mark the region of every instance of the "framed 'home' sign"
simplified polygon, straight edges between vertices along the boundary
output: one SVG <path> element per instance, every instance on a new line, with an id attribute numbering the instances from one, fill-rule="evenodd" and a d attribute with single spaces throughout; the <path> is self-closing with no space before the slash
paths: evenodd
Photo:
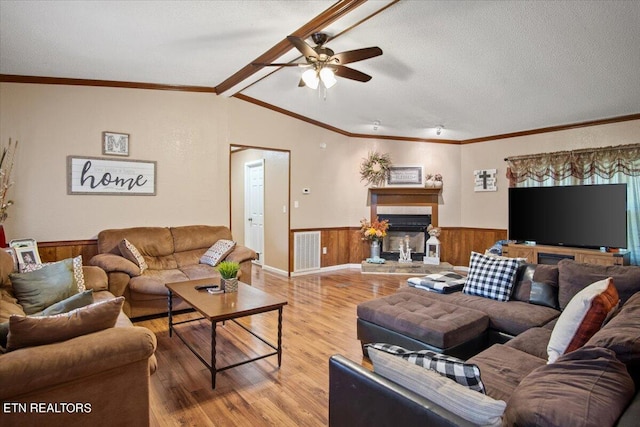
<path id="1" fill-rule="evenodd" d="M 156 195 L 156 161 L 126 160 L 115 160 L 103 158 L 90 157 L 68 156 L 67 161 L 67 194 L 124 195 L 144 195 L 151 196 Z"/>

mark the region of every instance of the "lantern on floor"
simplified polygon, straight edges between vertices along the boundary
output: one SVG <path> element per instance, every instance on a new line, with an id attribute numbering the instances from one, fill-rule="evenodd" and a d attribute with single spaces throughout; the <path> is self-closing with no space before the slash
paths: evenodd
<path id="1" fill-rule="evenodd" d="M 430 236 L 425 245 L 425 257 L 423 258 L 424 264 L 431 264 L 440 265 L 440 242 L 437 237 L 440 235 L 440 229 L 431 225 L 428 226 L 427 231 Z"/>

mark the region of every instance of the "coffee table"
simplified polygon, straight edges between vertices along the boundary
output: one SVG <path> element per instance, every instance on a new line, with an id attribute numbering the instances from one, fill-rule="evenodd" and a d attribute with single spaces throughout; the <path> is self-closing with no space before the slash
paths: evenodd
<path id="1" fill-rule="evenodd" d="M 215 389 L 217 372 L 232 368 L 268 357 L 277 355 L 278 367 L 281 367 L 282 351 L 282 319 L 283 307 L 288 303 L 285 299 L 273 296 L 239 281 L 237 292 L 214 294 L 210 294 L 205 290 L 196 290 L 195 287 L 199 285 L 212 284 L 212 279 L 201 279 L 165 284 L 168 289 L 168 311 L 169 333 L 170 338 L 175 333 L 192 352 L 211 372 L 212 389 Z M 220 368 L 216 367 L 216 324 L 222 321 L 232 321 L 276 351 Z M 210 363 L 202 357 L 188 341 L 173 326 L 201 320 L 211 321 L 211 359 Z M 245 326 L 235 320 L 242 317 L 278 310 L 278 326 L 277 345 L 274 345 L 258 335 Z M 178 322 L 174 322 L 173 299 L 174 295 L 181 298 L 203 316 Z"/>

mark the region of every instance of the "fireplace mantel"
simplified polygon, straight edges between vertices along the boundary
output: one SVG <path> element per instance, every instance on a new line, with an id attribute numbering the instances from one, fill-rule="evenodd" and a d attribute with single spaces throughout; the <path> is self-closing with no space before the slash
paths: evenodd
<path id="1" fill-rule="evenodd" d="M 391 206 L 427 206 L 431 207 L 432 223 L 434 226 L 438 226 L 438 205 L 441 188 L 423 188 L 401 187 L 383 187 L 381 188 L 369 188 L 369 196 L 371 211 L 371 220 L 375 219 L 378 215 L 377 210 L 378 205 Z"/>

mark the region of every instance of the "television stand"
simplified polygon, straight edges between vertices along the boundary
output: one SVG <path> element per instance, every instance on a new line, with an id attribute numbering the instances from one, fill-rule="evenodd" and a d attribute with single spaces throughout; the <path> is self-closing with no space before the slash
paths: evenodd
<path id="1" fill-rule="evenodd" d="M 555 255 L 558 260 L 572 257 L 578 262 L 583 263 L 603 265 L 629 265 L 630 259 L 629 252 L 622 253 L 620 252 L 613 253 L 600 251 L 595 249 L 587 249 L 561 246 L 539 245 L 511 244 L 503 246 L 503 255 L 512 258 L 526 258 L 527 262 L 536 264 L 540 263 L 540 259 L 550 254 Z M 552 257 L 546 257 L 547 260 Z"/>

